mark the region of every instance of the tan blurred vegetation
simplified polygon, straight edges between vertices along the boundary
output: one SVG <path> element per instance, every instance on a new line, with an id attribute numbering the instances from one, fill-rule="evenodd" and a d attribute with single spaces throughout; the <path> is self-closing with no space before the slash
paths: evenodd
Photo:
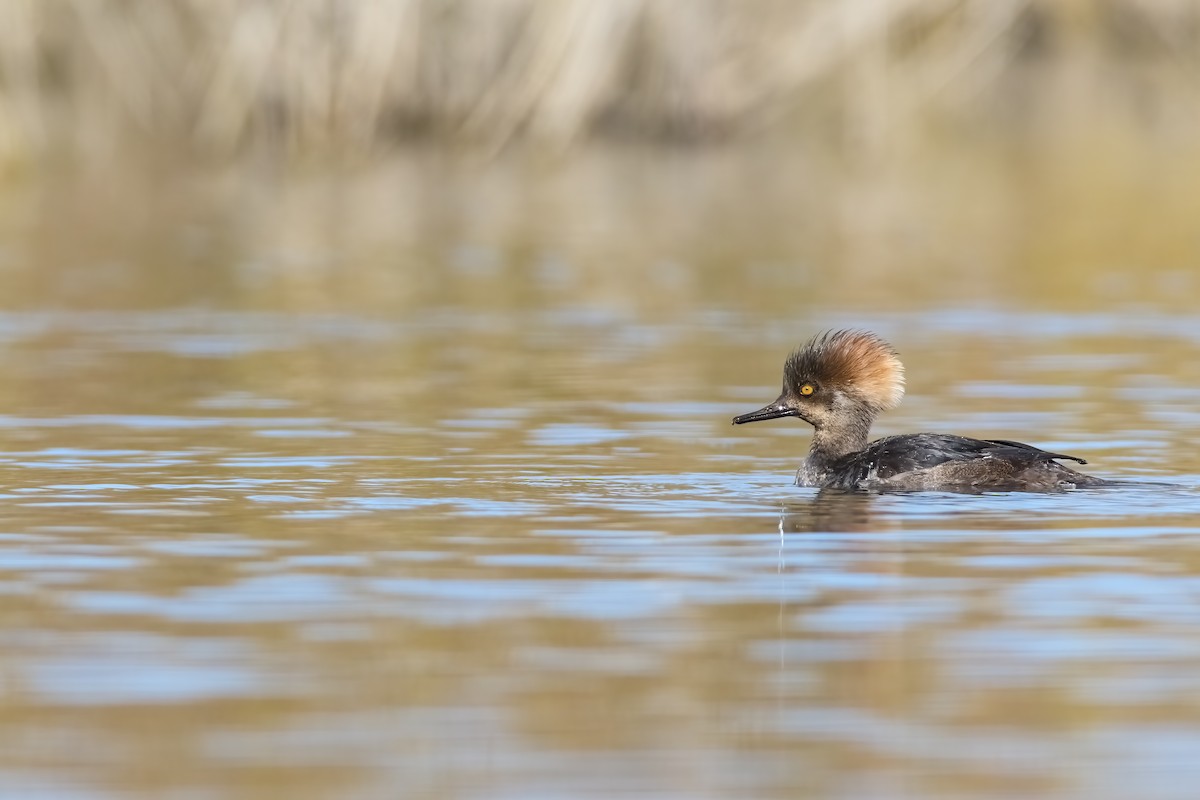
<path id="1" fill-rule="evenodd" d="M 797 316 L 812 310 L 1007 303 L 1077 310 L 1137 302 L 1153 308 L 1192 309 L 1200 292 L 1200 6 L 1181 0 L 839 0 L 833 3 L 780 0 L 378 0 L 369 3 L 320 0 L 0 0 L 0 243 L 0 302 L 9 307 L 168 305 L 206 300 L 270 307 L 416 309 L 450 303 L 528 309 L 583 302 L 622 313 L 671 314 L 714 305 Z"/>
<path id="2" fill-rule="evenodd" d="M 296 154 L 331 151 L 368 154 L 402 141 L 452 139 L 494 150 L 522 138 L 559 148 L 592 137 L 687 141 L 822 133 L 867 144 L 916 133 L 929 122 L 978 124 L 1034 119 L 1037 108 L 1088 120 L 1096 110 L 1178 136 L 1194 137 L 1200 127 L 1197 74 L 1200 63 L 1200 7 L 1188 0 L 1111 0 L 1105 3 L 1052 0 L 846 0 L 842 2 L 793 2 L 789 0 L 382 0 L 356 3 L 325 0 L 2 0 L 0 9 L 0 151 L 11 160 L 64 151 L 104 156 L 123 145 L 172 144 L 222 156 L 260 147 Z"/>

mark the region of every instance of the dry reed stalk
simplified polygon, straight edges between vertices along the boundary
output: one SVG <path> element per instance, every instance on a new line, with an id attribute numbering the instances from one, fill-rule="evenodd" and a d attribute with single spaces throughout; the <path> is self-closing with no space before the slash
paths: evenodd
<path id="1" fill-rule="evenodd" d="M 477 0 L 158 0 L 146 4 L 112 0 L 0 0 L 0 155 L 46 150 L 59 143 L 104 152 L 149 137 L 225 154 L 260 142 L 297 152 L 334 148 L 363 153 L 404 137 L 429 136 L 481 142 L 493 151 L 520 136 L 561 147 L 604 130 L 651 136 L 725 136 L 776 124 L 835 90 L 840 109 L 869 128 L 899 125 L 931 108 L 962 111 L 1022 63 L 1137 62 L 1175 70 L 1181 102 L 1195 105 L 1200 11 L 1190 0 L 1114 0 L 1101 6 L 1064 6 L 1054 0 L 859 0 L 792 2 L 788 0 Z"/>

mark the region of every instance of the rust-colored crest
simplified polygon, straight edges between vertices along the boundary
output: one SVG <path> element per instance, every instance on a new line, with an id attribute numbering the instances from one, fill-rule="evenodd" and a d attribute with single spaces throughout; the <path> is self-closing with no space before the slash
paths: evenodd
<path id="1" fill-rule="evenodd" d="M 855 330 L 839 330 L 818 335 L 790 355 L 785 365 L 784 377 L 785 389 L 791 393 L 798 393 L 805 383 L 814 383 L 820 387 L 837 388 L 854 395 L 877 411 L 893 408 L 901 401 L 904 393 L 903 366 L 891 346 L 873 333 Z"/>

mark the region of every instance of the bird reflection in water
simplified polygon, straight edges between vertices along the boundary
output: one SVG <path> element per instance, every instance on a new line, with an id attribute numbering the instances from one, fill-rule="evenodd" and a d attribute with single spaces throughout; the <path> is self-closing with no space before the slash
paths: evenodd
<path id="1" fill-rule="evenodd" d="M 880 500 L 879 494 L 824 488 L 811 497 L 791 499 L 783 505 L 780 521 L 780 534 L 791 533 L 838 532 L 870 532 L 879 530 L 880 518 L 872 510 Z"/>

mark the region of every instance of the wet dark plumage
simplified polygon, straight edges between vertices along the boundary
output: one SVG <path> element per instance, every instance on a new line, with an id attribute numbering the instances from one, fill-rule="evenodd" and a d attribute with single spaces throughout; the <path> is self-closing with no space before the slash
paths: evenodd
<path id="1" fill-rule="evenodd" d="M 1066 459 L 1086 465 L 1085 459 L 1046 451 L 1028 444 L 1003 440 L 982 440 L 947 434 L 919 433 L 886 437 L 870 443 L 864 449 L 838 458 L 829 465 L 829 478 L 821 484 L 829 488 L 855 489 L 860 488 L 927 489 L 972 487 L 993 490 L 1031 490 L 1042 491 L 1103 482 L 1057 463 L 1055 459 Z"/>
<path id="2" fill-rule="evenodd" d="M 735 417 L 734 424 L 791 416 L 798 416 L 815 428 L 809 455 L 796 474 L 797 485 L 849 489 L 986 491 L 991 490 L 1049 491 L 1107 483 L 1060 464 L 1057 460 L 1085 461 L 1077 457 L 1050 452 L 1025 443 L 1003 439 L 985 440 L 947 434 L 925 433 L 897 435 L 867 443 L 870 427 L 878 413 L 899 404 L 904 392 L 903 368 L 892 346 L 870 332 L 847 330 L 819 334 L 792 354 L 785 363 L 783 392 L 776 401 L 757 411 Z"/>

